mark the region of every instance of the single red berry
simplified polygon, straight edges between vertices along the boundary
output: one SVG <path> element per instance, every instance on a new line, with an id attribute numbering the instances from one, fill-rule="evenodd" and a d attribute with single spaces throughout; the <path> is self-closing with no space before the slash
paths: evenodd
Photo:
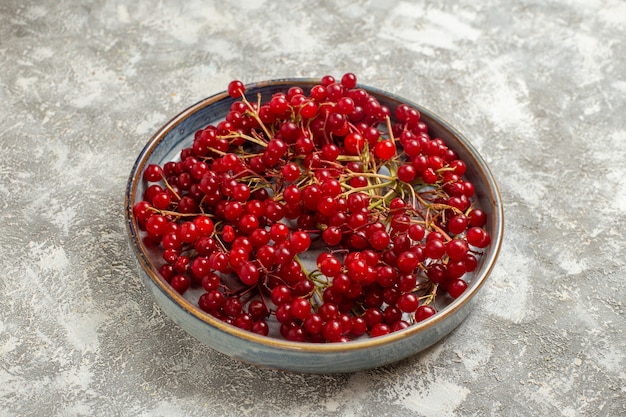
<path id="1" fill-rule="evenodd" d="M 462 214 L 458 214 L 448 220 L 447 228 L 449 232 L 453 234 L 457 234 L 457 235 L 462 233 L 467 229 L 468 225 L 468 220 L 466 216 Z"/>
<path id="2" fill-rule="evenodd" d="M 296 298 L 291 301 L 291 312 L 293 317 L 301 320 L 305 320 L 311 313 L 311 306 L 308 300 L 304 298 Z"/>
<path id="3" fill-rule="evenodd" d="M 418 307 L 415 314 L 415 320 L 416 322 L 420 322 L 436 314 L 436 311 L 432 306 L 428 305 L 423 305 L 419 307 Z"/>
<path id="4" fill-rule="evenodd" d="M 445 268 L 446 272 L 447 281 L 451 279 L 456 279 L 462 277 L 467 271 L 465 263 L 463 259 L 455 260 L 450 259 Z"/>
<path id="5" fill-rule="evenodd" d="M 330 342 L 339 342 L 343 334 L 343 330 L 342 325 L 340 321 L 336 319 L 333 319 L 328 321 L 324 324 L 322 332 L 325 339 Z"/>
<path id="6" fill-rule="evenodd" d="M 251 331 L 254 324 L 254 322 L 252 318 L 249 314 L 245 313 L 243 313 L 238 315 L 235 319 L 233 323 L 236 327 L 246 330 Z"/>
<path id="7" fill-rule="evenodd" d="M 344 139 L 344 145 L 347 152 L 352 155 L 358 155 L 363 149 L 365 145 L 365 140 L 361 134 L 354 132 L 347 135 Z"/>
<path id="8" fill-rule="evenodd" d="M 228 253 L 229 265 L 235 268 L 239 268 L 245 261 L 248 261 L 250 253 L 243 247 L 234 247 Z"/>
<path id="9" fill-rule="evenodd" d="M 350 332 L 352 335 L 357 337 L 362 335 L 366 333 L 367 331 L 367 324 L 364 318 L 362 317 L 357 316 L 353 316 L 352 319 L 352 326 Z"/>
<path id="10" fill-rule="evenodd" d="M 355 74 L 351 73 L 347 73 L 343 75 L 341 79 L 341 83 L 344 87 L 348 89 L 352 89 L 356 87 L 357 83 L 357 78 Z"/>
<path id="11" fill-rule="evenodd" d="M 320 334 L 324 326 L 324 322 L 320 315 L 316 313 L 310 313 L 304 320 L 303 326 L 304 326 L 305 331 L 310 335 Z"/>
<path id="12" fill-rule="evenodd" d="M 210 217 L 203 215 L 201 215 L 194 218 L 193 222 L 197 228 L 198 232 L 201 236 L 208 236 L 212 234 L 214 229 L 214 224 Z"/>
<path id="13" fill-rule="evenodd" d="M 225 302 L 225 295 L 216 289 L 207 292 L 201 296 L 200 295 L 199 304 L 200 308 L 205 311 L 210 312 L 216 311 L 222 308 Z"/>
<path id="14" fill-rule="evenodd" d="M 255 215 L 251 214 L 245 214 L 239 219 L 238 223 L 239 229 L 242 233 L 249 234 L 251 233 L 259 227 L 259 219 Z"/>
<path id="15" fill-rule="evenodd" d="M 391 329 L 389 325 L 385 323 L 377 323 L 371 328 L 370 333 L 371 337 L 377 337 L 385 335 L 391 333 Z"/>
<path id="16" fill-rule="evenodd" d="M 471 227 L 467 232 L 466 238 L 469 244 L 479 248 L 483 248 L 489 245 L 490 241 L 490 235 L 483 229 L 479 227 Z"/>
<path id="17" fill-rule="evenodd" d="M 214 273 L 209 272 L 207 275 L 203 276 L 201 280 L 201 284 L 204 290 L 208 292 L 209 291 L 216 290 L 220 287 L 221 280 L 220 276 Z"/>
<path id="18" fill-rule="evenodd" d="M 288 286 L 284 285 L 278 285 L 272 290 L 270 295 L 271 299 L 274 304 L 279 305 L 287 303 L 291 301 L 292 297 L 292 291 Z"/>
<path id="19" fill-rule="evenodd" d="M 327 96 L 328 100 L 332 102 L 336 102 L 343 96 L 345 91 L 345 87 L 341 84 L 336 82 L 330 84 L 326 86 Z"/>
<path id="20" fill-rule="evenodd" d="M 191 281 L 189 277 L 185 275 L 179 274 L 174 276 L 173 276 L 170 282 L 170 284 L 175 290 L 181 294 L 185 293 L 190 286 L 191 285 Z"/>
<path id="21" fill-rule="evenodd" d="M 168 209 L 171 203 L 171 198 L 169 194 L 167 192 L 163 191 L 164 192 L 160 192 L 153 196 L 152 201 L 152 205 L 156 208 L 160 210 L 164 210 Z"/>
<path id="22" fill-rule="evenodd" d="M 249 198 L 251 193 L 250 189 L 248 185 L 244 183 L 238 183 L 234 188 L 232 194 L 234 200 L 241 202 L 246 202 Z"/>
<path id="23" fill-rule="evenodd" d="M 272 240 L 276 243 L 280 243 L 285 241 L 289 236 L 289 230 L 288 226 L 283 223 L 278 222 L 272 225 L 270 229 L 270 236 Z"/>
<path id="24" fill-rule="evenodd" d="M 165 231 L 168 220 L 164 216 L 155 214 L 146 219 L 146 230 L 151 234 L 155 236 L 161 236 Z"/>
<path id="25" fill-rule="evenodd" d="M 396 154 L 396 148 L 394 142 L 390 140 L 382 140 L 376 144 L 376 146 L 374 150 L 374 154 L 379 158 L 383 160 L 389 160 L 393 158 Z"/>
<path id="26" fill-rule="evenodd" d="M 157 182 L 162 180 L 163 178 L 163 171 L 162 167 L 156 164 L 151 164 L 146 167 L 146 168 L 143 173 L 143 177 L 145 181 L 152 182 Z"/>
<path id="27" fill-rule="evenodd" d="M 269 334 L 269 326 L 265 321 L 261 320 L 254 322 L 250 330 L 254 333 L 261 335 L 266 336 Z"/>
<path id="28" fill-rule="evenodd" d="M 377 250 L 381 251 L 387 248 L 391 242 L 391 238 L 386 230 L 378 230 L 372 234 L 369 240 L 372 247 Z"/>
<path id="29" fill-rule="evenodd" d="M 331 254 L 327 253 L 322 253 L 318 258 L 317 263 L 318 267 L 323 274 L 328 277 L 336 277 L 337 274 L 339 274 L 342 268 L 342 265 L 338 258 Z M 321 256 L 325 254 L 327 256 Z"/>
<path id="30" fill-rule="evenodd" d="M 318 309 L 318 313 L 324 321 L 329 321 L 337 318 L 339 314 L 339 309 L 337 305 L 333 303 L 329 302 L 324 302 Z"/>
<path id="31" fill-rule="evenodd" d="M 408 230 L 408 234 L 410 238 L 414 241 L 418 242 L 422 240 L 424 238 L 426 230 L 424 226 L 420 224 L 414 223 L 409 226 Z"/>
<path id="32" fill-rule="evenodd" d="M 460 260 L 465 256 L 469 249 L 467 242 L 463 239 L 457 239 L 450 240 L 445 246 L 446 252 L 450 259 L 455 260 Z"/>
<path id="33" fill-rule="evenodd" d="M 226 242 L 232 242 L 235 238 L 235 232 L 232 226 L 230 225 L 226 225 L 223 227 L 222 234 L 222 239 Z"/>
<path id="34" fill-rule="evenodd" d="M 463 280 L 459 278 L 460 279 L 455 279 L 451 281 L 448 285 L 447 289 L 448 293 L 451 297 L 455 299 L 459 297 L 467 288 L 467 283 Z"/>
<path id="35" fill-rule="evenodd" d="M 286 181 L 293 182 L 297 181 L 301 174 L 300 169 L 297 164 L 293 163 L 286 163 L 281 170 L 281 173 L 283 177 Z"/>
<path id="36" fill-rule="evenodd" d="M 133 206 L 133 213 L 137 220 L 141 221 L 145 221 L 152 213 L 152 212 L 149 207 L 152 207 L 150 203 L 146 201 L 140 201 Z"/>
<path id="37" fill-rule="evenodd" d="M 290 237 L 289 240 L 290 247 L 294 253 L 300 253 L 304 252 L 309 249 L 311 243 L 311 239 L 308 233 L 301 231 L 294 231 Z"/>
<path id="38" fill-rule="evenodd" d="M 300 114 L 303 118 L 310 119 L 311 119 L 317 115 L 318 111 L 319 108 L 317 103 L 314 100 L 310 100 L 305 102 L 300 106 Z"/>
<path id="39" fill-rule="evenodd" d="M 228 88 L 228 93 L 230 97 L 234 98 L 238 98 L 242 96 L 245 91 L 245 88 L 242 82 L 238 80 L 234 80 L 229 83 Z"/>
<path id="40" fill-rule="evenodd" d="M 345 96 L 338 99 L 337 102 L 335 109 L 340 113 L 346 115 L 348 115 L 355 111 L 355 104 L 353 100 L 349 97 Z"/>
<path id="41" fill-rule="evenodd" d="M 404 182 L 407 183 L 411 183 L 417 176 L 417 172 L 413 165 L 407 164 L 400 166 L 397 171 L 397 176 L 399 180 Z"/>
<path id="42" fill-rule="evenodd" d="M 187 221 L 182 223 L 178 232 L 178 235 L 181 241 L 185 243 L 193 243 L 199 236 L 199 232 L 194 222 L 190 221 Z"/>
<path id="43" fill-rule="evenodd" d="M 390 326 L 394 323 L 402 319 L 402 312 L 397 306 L 393 305 L 389 305 L 384 309 L 383 314 L 383 322 Z"/>
<path id="44" fill-rule="evenodd" d="M 405 251 L 400 254 L 397 259 L 397 267 L 400 272 L 405 273 L 410 273 L 414 271 L 417 267 L 419 263 L 419 259 L 415 253 L 411 251 Z"/>
<path id="45" fill-rule="evenodd" d="M 439 259 L 445 254 L 446 250 L 445 244 L 442 240 L 436 239 L 432 239 L 427 242 L 424 251 L 425 256 L 432 259 Z"/>
<path id="46" fill-rule="evenodd" d="M 465 265 L 466 272 L 471 272 L 475 270 L 478 265 L 478 262 L 476 258 L 473 254 L 469 253 L 467 253 L 463 259 L 463 261 Z"/>
<path id="47" fill-rule="evenodd" d="M 258 320 L 266 318 L 268 316 L 269 312 L 267 305 L 263 301 L 256 299 L 258 300 L 253 300 L 248 304 L 247 309 L 248 312 L 254 320 Z"/>
<path id="48" fill-rule="evenodd" d="M 259 277 L 260 275 L 259 271 L 257 267 L 253 262 L 249 261 L 245 261 L 240 264 L 237 271 L 240 279 L 242 283 L 249 286 L 254 285 L 259 281 Z"/>
<path id="49" fill-rule="evenodd" d="M 278 95 L 273 97 L 270 102 L 269 105 L 271 112 L 278 116 L 279 116 L 285 113 L 289 110 L 289 104 L 286 98 L 283 96 Z"/>
<path id="50" fill-rule="evenodd" d="M 416 311 L 419 305 L 419 298 L 413 293 L 403 293 L 397 301 L 397 305 L 400 310 L 404 312 L 411 313 Z"/>
<path id="51" fill-rule="evenodd" d="M 243 306 L 241 300 L 238 298 L 233 297 L 229 297 L 225 299 L 223 307 L 225 314 L 233 318 L 235 318 L 241 314 L 243 310 Z"/>
<path id="52" fill-rule="evenodd" d="M 331 216 L 336 213 L 337 209 L 337 202 L 334 197 L 329 195 L 325 195 L 320 197 L 317 204 L 317 208 L 318 212 L 325 216 Z"/>
<path id="53" fill-rule="evenodd" d="M 343 236 L 340 228 L 335 226 L 331 226 L 327 228 L 322 232 L 322 238 L 327 245 L 332 246 L 338 245 L 341 241 Z"/>
<path id="54" fill-rule="evenodd" d="M 486 214 L 483 210 L 479 209 L 473 209 L 469 214 L 469 222 L 471 226 L 476 227 L 483 227 L 486 222 Z"/>

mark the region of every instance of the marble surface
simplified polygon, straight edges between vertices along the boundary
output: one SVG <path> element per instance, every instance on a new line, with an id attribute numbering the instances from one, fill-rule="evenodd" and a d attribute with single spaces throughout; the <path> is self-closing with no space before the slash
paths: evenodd
<path id="1" fill-rule="evenodd" d="M 0 2 L 0 295 L 0 416 L 504 416 L 617 416 L 626 414 L 626 243 L 626 3 L 620 0 L 497 0 L 446 2 L 409 1 L 297 2 L 188 0 L 183 3 L 110 0 L 5 1 Z M 443 116 L 470 139 L 488 162 L 502 190 L 506 216 L 506 233 L 499 262 L 468 319 L 441 343 L 400 363 L 369 371 L 343 375 L 301 375 L 258 369 L 232 360 L 201 345 L 178 328 L 156 307 L 140 280 L 126 242 L 123 214 L 124 187 L 134 160 L 152 133 L 176 113 L 205 97 L 224 90 L 232 78 L 247 82 L 284 77 L 317 77 L 355 72 L 362 83 L 397 93 Z"/>

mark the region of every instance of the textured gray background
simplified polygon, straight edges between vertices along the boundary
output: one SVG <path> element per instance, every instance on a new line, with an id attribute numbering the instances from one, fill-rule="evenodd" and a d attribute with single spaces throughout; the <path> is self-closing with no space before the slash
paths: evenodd
<path id="1" fill-rule="evenodd" d="M 364 1 L 252 2 L 185 1 L 183 6 L 168 1 L 0 1 L 0 267 L 0 416 L 228 416 L 333 416 L 614 416 L 626 414 L 625 291 L 626 263 L 626 2 L 618 0 L 498 0 L 446 2 L 409 1 L 397 2 Z M 402 95 L 443 116 L 465 134 L 487 160 L 501 188 L 506 212 L 506 234 L 499 262 L 467 321 L 441 343 L 401 363 L 375 370 L 346 375 L 294 375 L 249 367 L 208 349 L 183 333 L 156 307 L 137 276 L 125 236 L 122 201 L 126 180 L 136 156 L 153 132 L 182 109 L 225 88 L 232 78 L 247 82 L 284 77 L 340 75 L 349 70 L 357 74 L 361 82 Z"/>

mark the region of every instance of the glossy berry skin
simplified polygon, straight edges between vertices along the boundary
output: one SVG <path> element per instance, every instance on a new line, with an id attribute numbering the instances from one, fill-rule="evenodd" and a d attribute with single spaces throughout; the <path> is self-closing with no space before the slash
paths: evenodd
<path id="1" fill-rule="evenodd" d="M 245 88 L 242 82 L 238 80 L 234 80 L 229 83 L 228 88 L 228 92 L 229 96 L 233 98 L 237 98 L 241 97 L 245 90 Z"/>
<path id="2" fill-rule="evenodd" d="M 436 314 L 436 310 L 432 307 L 428 305 L 423 305 L 419 307 L 418 308 L 416 312 L 415 317 L 416 322 L 420 322 Z"/>
<path id="3" fill-rule="evenodd" d="M 467 284 L 464 280 L 460 279 L 455 279 L 448 284 L 447 290 L 450 296 L 455 299 L 459 297 L 467 288 Z"/>
<path id="4" fill-rule="evenodd" d="M 388 160 L 392 159 L 392 157 L 396 155 L 396 149 L 395 145 L 392 141 L 388 140 L 384 140 L 377 143 L 374 152 L 377 157 L 383 160 Z"/>
<path id="5" fill-rule="evenodd" d="M 397 303 L 400 310 L 406 313 L 411 313 L 416 311 L 419 305 L 419 298 L 413 293 L 406 293 L 401 295 Z"/>

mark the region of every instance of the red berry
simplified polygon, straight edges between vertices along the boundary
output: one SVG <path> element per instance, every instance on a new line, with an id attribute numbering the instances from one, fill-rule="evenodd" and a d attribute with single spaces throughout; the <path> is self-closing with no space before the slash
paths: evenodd
<path id="1" fill-rule="evenodd" d="M 383 160 L 391 160 L 396 153 L 396 148 L 394 143 L 390 140 L 382 140 L 376 144 L 374 151 L 375 155 L 379 158 Z"/>
<path id="2" fill-rule="evenodd" d="M 245 261 L 239 265 L 238 270 L 238 274 L 241 281 L 243 283 L 246 285 L 254 285 L 258 282 L 260 274 L 258 268 L 254 264 L 254 263 L 249 261 Z"/>
<path id="3" fill-rule="evenodd" d="M 137 220 L 142 221 L 146 220 L 152 213 L 150 209 L 150 207 L 152 207 L 150 203 L 146 201 L 140 201 L 133 206 L 133 213 Z"/>
<path id="4" fill-rule="evenodd" d="M 433 259 L 439 259 L 446 253 L 446 249 L 445 245 L 443 241 L 438 239 L 432 239 L 427 241 L 424 252 L 426 257 Z"/>
<path id="5" fill-rule="evenodd" d="M 274 304 L 279 305 L 287 303 L 291 301 L 292 297 L 292 291 L 285 285 L 277 285 L 271 292 L 271 299 Z"/>
<path id="6" fill-rule="evenodd" d="M 193 243 L 199 236 L 199 232 L 197 227 L 195 223 L 191 221 L 187 221 L 182 223 L 179 230 L 178 235 L 181 241 L 185 243 Z"/>
<path id="7" fill-rule="evenodd" d="M 467 243 L 464 239 L 454 239 L 450 241 L 445 245 L 446 253 L 450 259 L 455 260 L 460 260 L 465 256 L 469 249 Z"/>
<path id="8" fill-rule="evenodd" d="M 420 322 L 436 314 L 436 311 L 432 306 L 428 305 L 423 305 L 419 307 L 418 307 L 415 314 L 415 320 L 416 322 Z"/>
<path id="9" fill-rule="evenodd" d="M 411 183 L 417 176 L 417 172 L 415 168 L 411 165 L 406 164 L 399 167 L 397 173 L 398 179 L 406 183 Z"/>
<path id="10" fill-rule="evenodd" d="M 372 327 L 370 331 L 370 335 L 373 337 L 377 337 L 385 335 L 391 333 L 391 329 L 390 326 L 384 323 L 377 323 Z"/>
<path id="11" fill-rule="evenodd" d="M 419 298 L 413 293 L 405 293 L 400 296 L 397 302 L 397 305 L 400 310 L 404 312 L 411 313 L 416 311 L 418 307 L 419 303 Z"/>
<path id="12" fill-rule="evenodd" d="M 365 140 L 361 134 L 353 132 L 347 135 L 344 139 L 344 145 L 348 153 L 352 155 L 358 155 L 363 149 L 365 145 Z"/>
<path id="13" fill-rule="evenodd" d="M 453 234 L 459 234 L 463 233 L 466 229 L 468 225 L 468 220 L 466 216 L 462 214 L 460 214 L 451 218 L 448 222 L 448 231 Z"/>
<path id="14" fill-rule="evenodd" d="M 152 215 L 146 219 L 146 230 L 151 234 L 156 236 L 160 236 L 165 232 L 165 228 L 167 223 L 167 219 L 161 215 L 156 214 Z"/>
<path id="15" fill-rule="evenodd" d="M 230 97 L 234 98 L 238 98 L 242 96 L 245 91 L 245 88 L 242 82 L 238 80 L 234 80 L 229 83 L 228 88 L 228 93 Z"/>
<path id="16" fill-rule="evenodd" d="M 264 321 L 259 320 L 261 321 L 256 321 L 252 326 L 250 330 L 254 333 L 261 335 L 266 336 L 269 334 L 269 328 L 268 324 Z"/>
<path id="17" fill-rule="evenodd" d="M 489 245 L 490 241 L 490 237 L 488 233 L 483 229 L 479 227 L 471 227 L 467 232 L 466 238 L 469 244 L 479 248 L 483 248 Z"/>
<path id="18" fill-rule="evenodd" d="M 193 222 L 197 229 L 200 236 L 207 236 L 211 235 L 214 229 L 214 224 L 210 217 L 201 215 L 194 218 Z"/>
<path id="19" fill-rule="evenodd" d="M 343 75 L 341 79 L 341 83 L 344 87 L 348 89 L 352 89 L 356 87 L 357 82 L 357 78 L 355 74 L 351 73 L 347 73 Z"/>
<path id="20" fill-rule="evenodd" d="M 293 317 L 301 320 L 305 320 L 311 313 L 311 306 L 308 300 L 304 298 L 296 298 L 291 301 L 291 312 Z"/>
<path id="21" fill-rule="evenodd" d="M 473 209 L 469 214 L 469 222 L 471 226 L 476 227 L 483 227 L 486 222 L 486 214 L 483 210 L 479 209 Z"/>
<path id="22" fill-rule="evenodd" d="M 325 339 L 330 342 L 339 342 L 343 334 L 343 330 L 341 322 L 338 320 L 335 319 L 328 321 L 324 324 L 322 332 Z"/>
<path id="23" fill-rule="evenodd" d="M 229 225 L 225 225 L 223 228 L 222 235 L 222 239 L 226 242 L 232 242 L 235 238 L 235 233 L 233 227 Z"/>
<path id="24" fill-rule="evenodd" d="M 464 280 L 460 279 L 454 279 L 448 284 L 447 289 L 448 292 L 451 297 L 455 299 L 459 297 L 467 288 L 467 284 Z"/>
<path id="25" fill-rule="evenodd" d="M 290 247 L 294 253 L 300 253 L 304 252 L 309 249 L 311 243 L 311 239 L 308 233 L 301 231 L 295 231 L 291 236 L 289 240 Z"/>
<path id="26" fill-rule="evenodd" d="M 222 308 L 225 302 L 225 297 L 220 291 L 216 290 L 212 290 L 202 295 L 199 300 L 199 305 L 201 309 L 205 311 L 210 312 L 216 311 Z"/>
<path id="27" fill-rule="evenodd" d="M 174 276 L 173 276 L 170 282 L 170 284 L 175 290 L 181 294 L 185 293 L 190 286 L 191 284 L 190 278 L 185 275 L 179 274 Z"/>
<path id="28" fill-rule="evenodd" d="M 324 326 L 324 322 L 320 315 L 316 313 L 312 313 L 307 316 L 304 320 L 303 326 L 304 326 L 305 331 L 310 335 L 320 334 Z"/>
<path id="29" fill-rule="evenodd" d="M 146 167 L 146 168 L 143 173 L 143 177 L 145 181 L 152 182 L 157 182 L 162 180 L 163 176 L 163 170 L 160 165 L 155 164 L 151 164 Z"/>
<path id="30" fill-rule="evenodd" d="M 397 259 L 397 267 L 400 272 L 406 273 L 410 273 L 414 271 L 417 267 L 419 263 L 419 259 L 415 253 L 410 251 L 407 251 L 400 254 Z"/>
<path id="31" fill-rule="evenodd" d="M 331 226 L 323 230 L 322 236 L 323 240 L 330 246 L 338 245 L 342 239 L 342 233 L 339 227 Z"/>

